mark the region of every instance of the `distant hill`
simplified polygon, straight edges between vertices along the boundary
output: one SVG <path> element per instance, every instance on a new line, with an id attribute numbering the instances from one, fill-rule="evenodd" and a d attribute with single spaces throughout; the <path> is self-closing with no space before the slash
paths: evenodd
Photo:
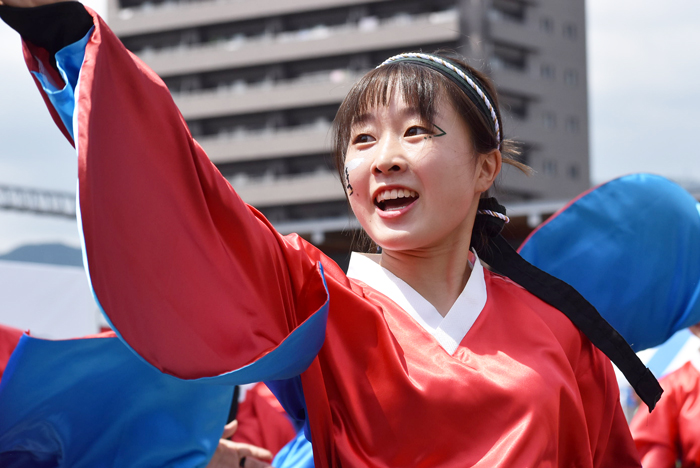
<path id="1" fill-rule="evenodd" d="M 0 260 L 16 261 L 48 264 L 78 266 L 83 266 L 81 249 L 57 243 L 51 243 L 49 244 L 38 244 L 21 246 L 7 253 L 0 256 Z"/>

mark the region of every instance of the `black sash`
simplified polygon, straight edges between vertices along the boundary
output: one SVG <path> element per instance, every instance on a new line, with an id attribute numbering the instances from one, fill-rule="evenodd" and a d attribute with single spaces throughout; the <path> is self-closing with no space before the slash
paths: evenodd
<path id="1" fill-rule="evenodd" d="M 500 233 L 505 222 L 498 218 L 486 215 L 479 215 L 475 224 L 472 243 L 478 254 L 494 271 L 507 277 L 523 287 L 535 296 L 564 313 L 588 338 L 600 350 L 619 368 L 638 395 L 651 411 L 660 398 L 663 391 L 660 385 L 650 370 L 646 368 L 623 337 L 612 327 L 586 299 L 571 286 L 563 281 L 537 268 L 522 258 Z M 493 198 L 480 200 L 479 210 L 492 210 L 504 214 L 506 209 Z"/>

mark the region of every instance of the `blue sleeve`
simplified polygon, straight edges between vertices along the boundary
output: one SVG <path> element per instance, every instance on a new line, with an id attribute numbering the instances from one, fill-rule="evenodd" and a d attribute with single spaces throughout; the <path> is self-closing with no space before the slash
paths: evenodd
<path id="1" fill-rule="evenodd" d="M 205 466 L 215 452 L 232 398 L 233 387 L 179 380 L 155 371 L 135 357 L 117 338 L 103 337 L 51 341 L 24 335 L 20 341 L 8 364 L 0 386 L 0 467 L 12 466 L 92 468 L 109 466 L 118 468 L 161 467 L 195 468 Z"/>
<path id="2" fill-rule="evenodd" d="M 94 26 L 82 39 L 61 49 L 55 55 L 56 63 L 56 67 L 62 78 L 65 84 L 62 89 L 55 87 L 45 75 L 36 72 L 32 72 L 34 76 L 38 79 L 44 91 L 53 105 L 72 138 L 74 138 L 73 123 L 76 90 L 81 69 L 85 54 L 86 47 L 94 29 Z"/>
<path id="3" fill-rule="evenodd" d="M 304 436 L 304 431 L 299 431 L 296 438 L 291 441 L 284 447 L 280 451 L 276 456 L 272 463 L 275 468 L 314 468 L 313 451 L 312 446 L 308 439 Z"/>

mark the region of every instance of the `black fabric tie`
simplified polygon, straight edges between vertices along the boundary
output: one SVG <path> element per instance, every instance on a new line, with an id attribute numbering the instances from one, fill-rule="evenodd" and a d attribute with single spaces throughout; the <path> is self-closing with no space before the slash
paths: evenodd
<path id="1" fill-rule="evenodd" d="M 539 269 L 522 258 L 500 233 L 505 223 L 502 219 L 492 216 L 480 215 L 476 217 L 472 240 L 472 244 L 480 257 L 496 272 L 509 278 L 540 299 L 564 313 L 581 332 L 617 366 L 641 399 L 651 411 L 660 398 L 663 391 L 655 376 L 644 365 L 625 340 L 578 291 L 565 282 Z M 497 202 L 494 197 L 480 200 L 479 211 L 486 210 L 505 214 L 505 208 Z"/>

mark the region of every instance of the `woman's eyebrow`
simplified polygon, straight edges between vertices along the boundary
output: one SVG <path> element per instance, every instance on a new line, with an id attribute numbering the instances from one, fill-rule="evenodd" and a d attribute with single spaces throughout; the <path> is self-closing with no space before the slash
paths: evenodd
<path id="1" fill-rule="evenodd" d="M 417 108 L 411 107 L 404 107 L 399 111 L 399 115 L 402 117 L 407 118 L 422 118 L 421 114 Z"/>
<path id="2" fill-rule="evenodd" d="M 360 126 L 371 123 L 376 121 L 376 115 L 372 112 L 364 112 L 354 117 L 352 123 L 352 127 Z M 404 107 L 398 111 L 400 117 L 405 118 L 421 118 L 421 114 L 417 108 L 411 107 Z"/>
<path id="3" fill-rule="evenodd" d="M 370 112 L 368 112 L 360 114 L 353 118 L 352 127 L 361 126 L 369 123 L 375 120 L 376 120 L 374 114 Z"/>

